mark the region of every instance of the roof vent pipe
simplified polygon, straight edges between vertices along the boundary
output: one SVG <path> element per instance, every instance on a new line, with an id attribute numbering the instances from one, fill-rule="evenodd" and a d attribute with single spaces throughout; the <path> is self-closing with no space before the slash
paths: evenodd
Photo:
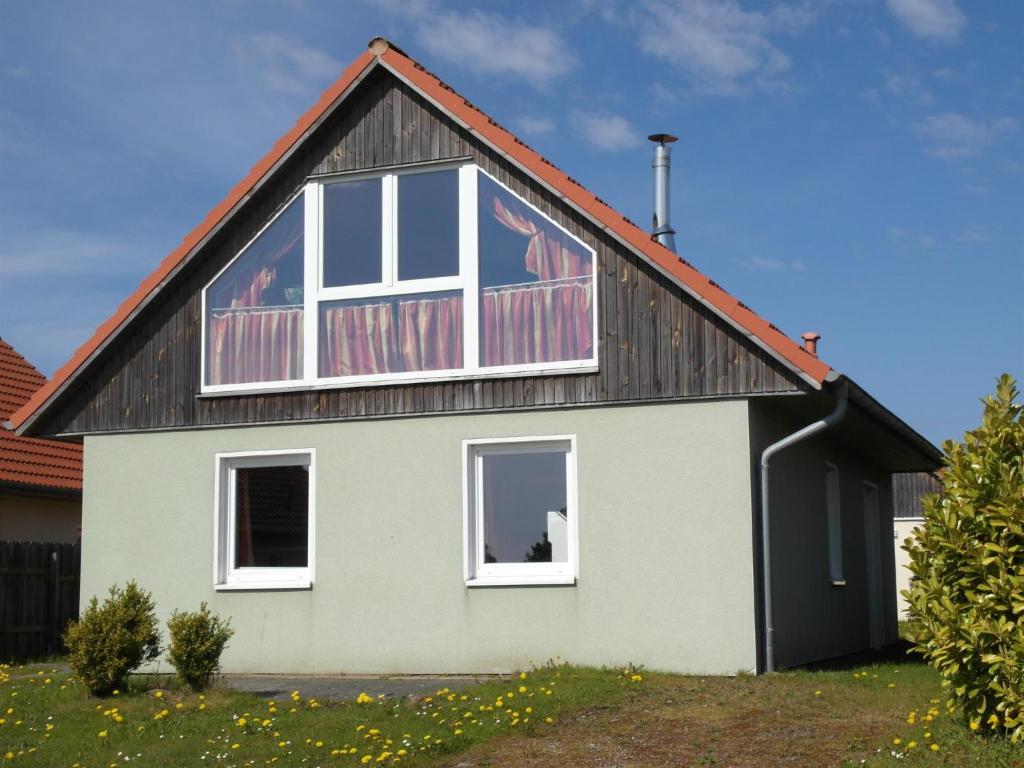
<path id="1" fill-rule="evenodd" d="M 670 177 L 671 149 L 669 145 L 677 140 L 676 136 L 662 133 L 650 135 L 648 139 L 655 143 L 652 165 L 653 171 L 653 196 L 654 210 L 651 237 L 672 251 L 676 251 L 674 239 L 675 232 L 670 223 Z"/>
<path id="2" fill-rule="evenodd" d="M 801 337 L 803 341 L 803 347 L 805 351 L 814 356 L 817 357 L 817 345 L 822 335 L 816 332 L 810 331 L 802 334 Z"/>

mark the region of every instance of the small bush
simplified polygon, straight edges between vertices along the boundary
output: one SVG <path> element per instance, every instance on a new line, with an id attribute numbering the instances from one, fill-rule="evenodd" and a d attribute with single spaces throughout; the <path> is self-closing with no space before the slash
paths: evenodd
<path id="1" fill-rule="evenodd" d="M 197 612 L 173 612 L 168 622 L 170 636 L 169 659 L 176 669 L 180 680 L 196 691 L 205 689 L 218 669 L 221 654 L 234 633 L 229 623 L 209 611 L 204 601 Z"/>
<path id="2" fill-rule="evenodd" d="M 909 539 L 905 548 L 910 556 L 913 579 L 907 592 L 916 648 L 941 675 L 952 706 L 961 713 L 971 730 L 1010 734 L 1015 742 L 1024 738 L 1024 566 L 1024 408 L 1015 403 L 1018 391 L 1010 375 L 1000 377 L 995 395 L 985 398 L 982 426 L 966 434 L 962 443 L 946 441 L 942 492 L 925 498 L 924 521 L 916 538 Z"/>
<path id="3" fill-rule="evenodd" d="M 64 636 L 64 641 L 68 651 L 68 663 L 75 675 L 84 682 L 93 695 L 106 696 L 116 689 L 125 687 L 127 676 L 145 662 L 155 659 L 159 653 L 159 632 L 151 595 L 131 580 L 123 590 L 114 585 L 101 606 L 94 596 L 78 621 L 70 624 Z"/>

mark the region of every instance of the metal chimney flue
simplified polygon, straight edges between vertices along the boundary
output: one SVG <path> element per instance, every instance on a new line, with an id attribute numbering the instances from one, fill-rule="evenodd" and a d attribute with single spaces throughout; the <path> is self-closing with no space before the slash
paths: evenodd
<path id="1" fill-rule="evenodd" d="M 674 252 L 676 251 L 674 239 L 675 231 L 670 224 L 670 183 L 671 149 L 670 144 L 678 140 L 676 136 L 662 133 L 650 135 L 648 139 L 655 143 L 652 165 L 653 171 L 653 196 L 654 210 L 651 237 Z"/>

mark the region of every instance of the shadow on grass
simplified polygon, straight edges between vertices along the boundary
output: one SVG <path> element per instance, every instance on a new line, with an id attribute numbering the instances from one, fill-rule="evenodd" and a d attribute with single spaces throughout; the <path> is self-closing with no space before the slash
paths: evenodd
<path id="1" fill-rule="evenodd" d="M 925 665 L 924 658 L 919 654 L 909 652 L 913 645 L 903 638 L 894 643 L 876 650 L 870 649 L 834 658 L 819 660 L 796 668 L 810 671 L 843 671 L 859 667 L 881 664 Z"/>

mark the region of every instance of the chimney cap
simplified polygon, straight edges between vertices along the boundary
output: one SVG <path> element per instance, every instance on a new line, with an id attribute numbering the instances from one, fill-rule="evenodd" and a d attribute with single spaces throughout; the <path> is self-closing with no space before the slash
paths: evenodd
<path id="1" fill-rule="evenodd" d="M 665 133 L 657 133 L 648 136 L 648 140 L 662 145 L 672 143 L 677 141 L 679 137 Z"/>
<path id="2" fill-rule="evenodd" d="M 800 337 L 804 340 L 803 349 L 812 355 L 817 356 L 817 344 L 821 337 L 820 333 L 812 331 L 802 333 Z"/>

